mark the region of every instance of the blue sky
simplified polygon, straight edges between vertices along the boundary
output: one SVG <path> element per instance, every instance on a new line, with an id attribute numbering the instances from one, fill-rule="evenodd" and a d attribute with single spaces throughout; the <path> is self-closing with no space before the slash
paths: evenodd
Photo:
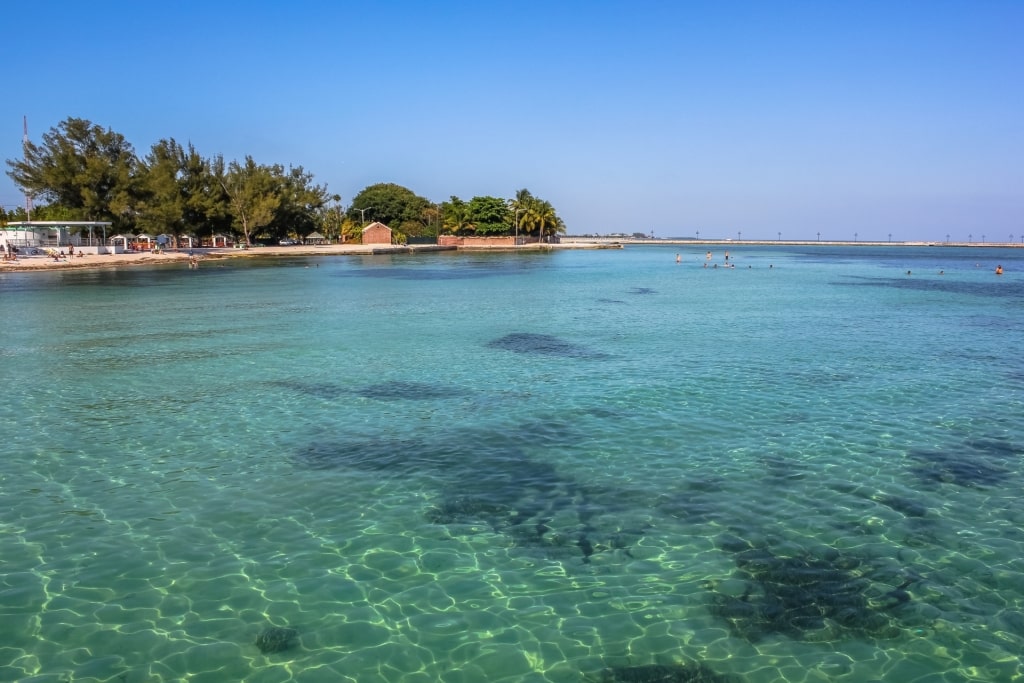
<path id="1" fill-rule="evenodd" d="M 193 143 L 202 155 L 302 166 L 347 203 L 368 184 L 394 181 L 433 201 L 478 195 L 511 196 L 523 186 L 554 204 L 572 234 L 636 231 L 707 238 L 802 238 L 926 240 L 1024 237 L 1024 3 L 1014 0 L 862 2 L 301 2 L 39 2 L 6 7 L 7 46 L 0 68 L 7 94 L 0 124 L 0 151 L 5 160 L 20 156 L 23 114 L 33 141 L 68 117 L 81 117 L 125 135 L 141 157 L 162 137 Z M 14 206 L 24 200 L 6 175 L 0 181 L 0 203 Z"/>

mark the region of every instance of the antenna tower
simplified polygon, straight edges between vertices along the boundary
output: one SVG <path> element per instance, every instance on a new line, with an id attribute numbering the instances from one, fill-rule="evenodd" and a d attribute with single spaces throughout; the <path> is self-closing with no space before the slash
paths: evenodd
<path id="1" fill-rule="evenodd" d="M 32 196 L 27 189 L 25 192 L 25 199 L 26 219 L 31 221 L 31 215 L 33 207 L 33 201 Z M 23 155 L 26 151 L 29 144 L 29 140 L 27 122 L 27 116 L 23 116 Z"/>

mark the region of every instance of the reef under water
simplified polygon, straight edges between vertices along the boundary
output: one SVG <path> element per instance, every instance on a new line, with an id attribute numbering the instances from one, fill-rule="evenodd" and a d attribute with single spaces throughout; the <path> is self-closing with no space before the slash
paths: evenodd
<path id="1" fill-rule="evenodd" d="M 428 522 L 453 526 L 486 524 L 492 531 L 510 536 L 515 547 L 539 552 L 548 559 L 565 560 L 577 559 L 586 564 L 596 552 L 622 550 L 628 556 L 630 547 L 643 535 L 643 530 L 623 529 L 611 522 L 615 518 L 593 492 L 562 476 L 550 465 L 524 459 L 517 461 L 504 461 L 492 468 L 486 468 L 445 488 L 436 504 L 425 513 Z"/>
<path id="2" fill-rule="evenodd" d="M 418 471 L 429 471 L 436 468 L 461 462 L 466 455 L 458 451 L 434 447 L 423 442 L 390 438 L 379 438 L 338 442 L 330 440 L 312 442 L 296 454 L 296 460 L 305 467 L 324 470 L 348 468 L 376 472 L 392 472 L 398 475 Z"/>
<path id="3" fill-rule="evenodd" d="M 390 381 L 363 387 L 355 392 L 359 397 L 382 400 L 440 400 L 465 397 L 468 392 L 458 387 L 408 381 Z"/>
<path id="4" fill-rule="evenodd" d="M 949 483 L 968 488 L 993 487 L 1004 483 L 1009 472 L 1005 467 L 987 461 L 984 456 L 978 453 L 967 453 L 963 455 L 942 451 L 913 450 L 908 453 L 908 457 L 918 462 L 912 469 L 913 473 L 922 480 L 933 483 Z"/>
<path id="5" fill-rule="evenodd" d="M 734 677 L 716 673 L 711 669 L 700 663 L 687 663 L 666 665 L 660 664 L 615 667 L 610 667 L 604 670 L 599 680 L 600 683 L 738 683 L 739 679 Z"/>
<path id="6" fill-rule="evenodd" d="M 890 494 L 881 494 L 872 499 L 907 517 L 925 517 L 928 513 L 928 508 L 924 505 L 916 501 L 905 496 L 894 495 Z"/>
<path id="7" fill-rule="evenodd" d="M 345 389 L 341 386 L 335 383 L 319 381 L 311 381 L 291 379 L 285 379 L 281 380 L 274 380 L 267 383 L 271 386 L 281 388 L 294 392 L 326 400 L 334 400 L 339 398 L 345 394 Z"/>
<path id="8" fill-rule="evenodd" d="M 655 508 L 661 513 L 691 524 L 705 524 L 715 522 L 721 523 L 731 517 L 731 511 L 721 505 L 722 494 L 720 490 L 725 482 L 715 476 L 702 478 L 693 478 L 681 483 L 673 490 L 660 493 L 654 499 Z"/>
<path id="9" fill-rule="evenodd" d="M 909 578 L 898 587 L 886 587 L 874 583 L 870 577 L 876 568 L 865 561 L 829 548 L 817 554 L 807 552 L 778 554 L 766 548 L 753 546 L 727 534 L 719 542 L 719 547 L 733 553 L 737 569 L 735 577 L 742 581 L 743 591 L 718 592 L 714 583 L 711 612 L 726 622 L 733 634 L 752 642 L 774 635 L 806 640 L 835 640 L 854 637 L 885 639 L 896 637 L 901 631 L 891 610 L 911 600 L 911 594 L 905 590 L 912 583 Z"/>
<path id="10" fill-rule="evenodd" d="M 295 645 L 298 633 L 295 629 L 283 627 L 269 626 L 261 631 L 257 637 L 255 643 L 258 648 L 264 654 L 278 653 L 289 649 Z"/>
<path id="11" fill-rule="evenodd" d="M 427 522 L 461 528 L 467 533 L 475 533 L 473 528 L 483 525 L 512 539 L 513 547 L 536 552 L 550 559 L 579 560 L 586 564 L 595 553 L 611 550 L 626 552 L 644 534 L 643 530 L 622 527 L 623 492 L 584 486 L 551 464 L 530 458 L 521 439 L 485 432 L 461 431 L 447 433 L 443 439 L 404 440 L 392 438 L 312 441 L 294 454 L 297 464 L 315 470 L 357 470 L 371 472 L 398 482 L 411 479 L 435 489 L 434 504 L 423 514 Z"/>
<path id="12" fill-rule="evenodd" d="M 568 342 L 551 335 L 532 333 L 512 333 L 486 343 L 488 347 L 510 351 L 517 353 L 543 355 L 570 358 L 583 358 L 598 359 L 607 355 L 591 350 L 584 346 Z"/>

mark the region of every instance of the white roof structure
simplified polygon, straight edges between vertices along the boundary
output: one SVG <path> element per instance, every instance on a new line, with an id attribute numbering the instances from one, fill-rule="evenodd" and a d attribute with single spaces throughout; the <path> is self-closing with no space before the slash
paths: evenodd
<path id="1" fill-rule="evenodd" d="M 105 241 L 106 229 L 113 223 L 105 221 L 17 221 L 8 223 L 0 227 L 0 233 L 4 233 L 6 239 L 11 239 L 12 234 L 15 235 L 14 239 L 21 240 L 29 239 L 33 241 L 41 240 L 39 233 L 51 236 L 46 239 L 62 243 L 73 230 L 80 234 L 87 231 L 91 241 L 93 237 L 95 228 L 101 228 Z M 27 238 L 30 232 L 34 237 Z M 55 232 L 57 237 L 52 237 Z"/>
<path id="2" fill-rule="evenodd" d="M 7 222 L 6 228 L 19 229 L 48 228 L 61 227 L 70 228 L 93 227 L 107 227 L 112 225 L 112 222 L 96 221 L 21 221 L 17 222 Z"/>

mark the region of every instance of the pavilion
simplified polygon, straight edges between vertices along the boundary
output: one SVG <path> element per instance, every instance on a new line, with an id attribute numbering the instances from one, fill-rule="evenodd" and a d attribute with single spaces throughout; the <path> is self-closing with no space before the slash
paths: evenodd
<path id="1" fill-rule="evenodd" d="M 102 254 L 123 252 L 124 248 L 108 244 L 106 238 L 106 230 L 113 223 L 98 221 L 19 221 L 0 226 L 0 246 L 4 247 L 8 244 L 30 253 L 34 250 L 42 251 L 49 248 L 59 249 L 62 247 L 73 246 L 82 253 Z M 102 233 L 102 237 L 96 236 L 97 230 Z"/>

